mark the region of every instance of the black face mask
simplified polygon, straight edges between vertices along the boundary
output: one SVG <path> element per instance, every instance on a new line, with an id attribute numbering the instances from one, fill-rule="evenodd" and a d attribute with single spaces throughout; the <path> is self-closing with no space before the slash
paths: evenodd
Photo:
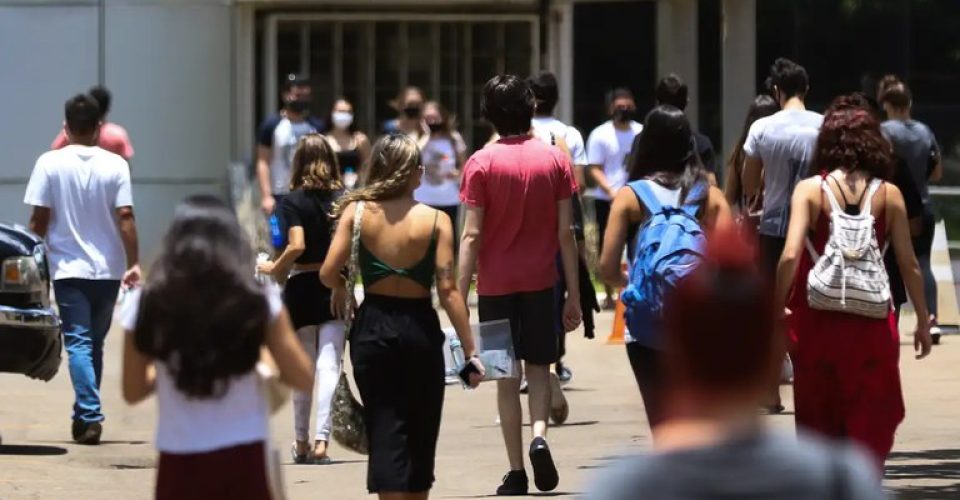
<path id="1" fill-rule="evenodd" d="M 632 120 L 634 116 L 634 111 L 629 109 L 619 108 L 614 111 L 613 116 L 614 121 L 623 123 L 628 122 Z"/>
<path id="2" fill-rule="evenodd" d="M 435 133 L 440 132 L 443 130 L 443 124 L 441 123 L 430 123 L 429 122 L 428 127 L 431 133 Z"/>
<path id="3" fill-rule="evenodd" d="M 422 106 L 410 106 L 403 108 L 402 113 L 408 118 L 412 119 L 416 119 L 420 117 L 422 112 Z"/>
<path id="4" fill-rule="evenodd" d="M 304 115 L 309 113 L 309 108 L 312 101 L 305 99 L 295 99 L 287 102 L 286 107 L 288 110 L 294 113 Z"/>

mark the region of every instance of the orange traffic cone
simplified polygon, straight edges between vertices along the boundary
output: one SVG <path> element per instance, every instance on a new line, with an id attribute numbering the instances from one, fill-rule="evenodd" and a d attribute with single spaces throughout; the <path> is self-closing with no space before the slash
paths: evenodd
<path id="1" fill-rule="evenodd" d="M 626 327 L 625 322 L 625 307 L 619 296 L 622 290 L 618 290 L 618 298 L 616 302 L 615 312 L 615 316 L 612 330 L 607 340 L 606 344 L 624 344 L 625 340 L 625 331 Z M 627 264 L 622 262 L 622 269 L 625 273 L 627 270 Z"/>
<path id="2" fill-rule="evenodd" d="M 625 330 L 625 309 L 622 301 L 618 299 L 616 303 L 615 313 L 615 317 L 612 330 L 607 340 L 606 344 L 624 344 L 625 340 L 624 336 Z"/>

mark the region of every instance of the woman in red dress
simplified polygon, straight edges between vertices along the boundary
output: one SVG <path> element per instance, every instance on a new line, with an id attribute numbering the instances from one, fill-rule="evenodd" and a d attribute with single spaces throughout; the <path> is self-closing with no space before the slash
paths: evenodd
<path id="1" fill-rule="evenodd" d="M 830 189 L 840 209 L 853 216 L 868 208 L 875 217 L 874 228 L 880 249 L 888 242 L 896 252 L 898 266 L 919 319 L 913 337 L 918 360 L 929 354 L 931 341 L 921 273 L 911 245 L 910 233 L 902 194 L 896 186 L 883 181 L 872 198 L 867 192 L 872 180 L 888 178 L 892 166 L 891 147 L 882 135 L 877 120 L 853 96 L 837 98 L 827 111 L 818 140 L 811 171 L 821 173 L 799 183 L 794 191 L 786 246 L 779 263 L 776 300 L 786 310 L 791 357 L 794 363 L 795 412 L 797 425 L 831 437 L 855 441 L 870 451 L 881 468 L 893 445 L 895 430 L 904 417 L 904 406 L 899 377 L 899 332 L 892 310 L 886 318 L 876 319 L 849 313 L 812 309 L 807 302 L 807 277 L 815 262 L 804 243 L 808 237 L 818 254 L 822 254 L 830 232 L 831 203 L 825 190 Z"/>

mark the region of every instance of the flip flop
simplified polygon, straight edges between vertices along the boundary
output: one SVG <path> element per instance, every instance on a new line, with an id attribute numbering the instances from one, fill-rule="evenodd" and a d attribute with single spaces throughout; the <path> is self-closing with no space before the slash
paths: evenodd
<path id="1" fill-rule="evenodd" d="M 307 453 L 301 454 L 298 453 L 297 444 L 293 443 L 291 447 L 291 456 L 295 464 L 307 464 Z"/>

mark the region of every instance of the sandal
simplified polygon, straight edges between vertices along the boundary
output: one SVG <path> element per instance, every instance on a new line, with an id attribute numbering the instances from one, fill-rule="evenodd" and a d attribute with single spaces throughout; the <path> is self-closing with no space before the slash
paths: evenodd
<path id="1" fill-rule="evenodd" d="M 291 456 L 295 464 L 306 464 L 308 460 L 307 459 L 307 453 L 299 454 L 297 444 L 298 443 L 294 442 L 291 447 Z"/>
<path id="2" fill-rule="evenodd" d="M 322 440 L 318 440 L 314 445 L 314 449 L 311 453 L 310 463 L 316 465 L 326 465 L 332 462 L 330 458 L 327 454 L 327 448 L 328 447 L 324 446 L 324 450 L 322 455 L 318 456 L 316 454 L 316 449 L 317 443 L 324 443 L 328 445 L 328 441 Z"/>

